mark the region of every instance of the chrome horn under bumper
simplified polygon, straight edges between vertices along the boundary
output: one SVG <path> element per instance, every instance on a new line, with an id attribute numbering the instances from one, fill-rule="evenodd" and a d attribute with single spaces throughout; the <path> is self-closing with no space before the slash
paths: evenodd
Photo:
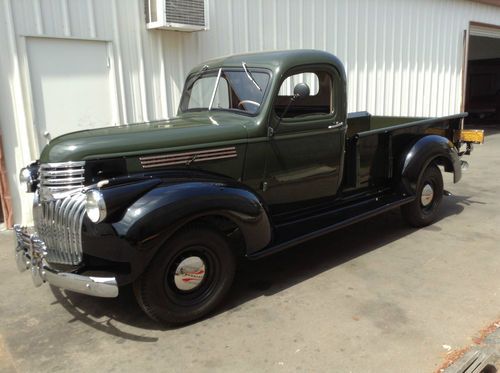
<path id="1" fill-rule="evenodd" d="M 117 282 L 115 276 L 88 276 L 66 272 L 60 272 L 51 268 L 45 260 L 46 251 L 44 242 L 37 237 L 36 233 L 31 233 L 30 228 L 15 225 L 14 229 L 16 236 L 16 243 L 15 254 L 17 267 L 22 272 L 30 269 L 34 285 L 38 287 L 46 282 L 57 287 L 92 296 L 110 298 L 117 297 L 119 292 Z"/>

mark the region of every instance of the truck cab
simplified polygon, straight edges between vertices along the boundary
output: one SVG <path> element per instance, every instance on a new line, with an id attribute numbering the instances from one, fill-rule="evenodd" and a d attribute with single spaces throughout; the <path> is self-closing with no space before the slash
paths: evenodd
<path id="1" fill-rule="evenodd" d="M 312 50 L 291 50 L 237 55 L 210 60 L 193 68 L 187 77 L 176 118 L 165 120 L 76 132 L 54 139 L 43 149 L 40 159 L 21 170 L 20 179 L 34 196 L 33 209 L 35 225 L 31 227 L 16 226 L 16 261 L 21 272 L 29 268 L 36 286 L 46 282 L 70 290 L 94 296 L 116 297 L 121 285 L 132 284 L 139 304 L 148 316 L 158 321 L 173 324 L 189 322 L 206 316 L 221 302 L 231 285 L 238 261 L 258 259 L 391 209 L 400 207 L 403 217 L 413 226 L 425 226 L 434 222 L 444 192 L 441 170 L 453 173 L 455 183 L 461 179 L 462 156 L 470 154 L 473 143 L 481 143 L 484 135 L 479 131 L 464 131 L 460 125 L 465 113 L 439 118 L 396 118 L 371 116 L 367 113 L 347 114 L 346 78 L 343 64 L 329 52 Z"/>

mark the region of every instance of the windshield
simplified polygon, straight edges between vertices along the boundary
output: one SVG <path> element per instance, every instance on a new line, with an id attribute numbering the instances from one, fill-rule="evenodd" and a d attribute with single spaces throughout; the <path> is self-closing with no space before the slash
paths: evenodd
<path id="1" fill-rule="evenodd" d="M 244 65 L 242 69 L 221 69 L 209 71 L 194 75 L 187 81 L 185 91 L 181 100 L 180 112 L 208 110 L 226 110 L 250 114 L 255 114 L 259 112 L 269 81 L 270 77 L 268 73 L 249 68 Z"/>

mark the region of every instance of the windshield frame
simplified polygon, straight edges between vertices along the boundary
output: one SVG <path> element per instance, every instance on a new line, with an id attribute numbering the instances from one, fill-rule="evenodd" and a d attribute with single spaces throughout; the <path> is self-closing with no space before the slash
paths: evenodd
<path id="1" fill-rule="evenodd" d="M 182 109 L 185 104 L 188 105 L 184 101 L 188 99 L 187 92 L 188 88 L 192 87 L 195 81 L 205 75 L 209 75 L 217 77 L 219 70 L 226 71 L 239 72 L 246 74 L 244 68 L 240 66 L 228 67 L 218 66 L 198 72 L 192 72 L 186 79 L 178 109 L 178 115 L 195 112 L 227 112 L 253 117 L 259 116 L 265 104 L 273 81 L 273 74 L 270 69 L 258 67 L 252 67 L 247 65 L 247 69 L 251 72 L 256 73 L 264 73 L 268 75 L 269 80 L 263 92 L 261 104 L 255 113 L 246 112 L 246 111 L 233 108 L 228 109 L 222 108 L 200 108 Z M 254 84 L 250 79 L 249 84 Z"/>

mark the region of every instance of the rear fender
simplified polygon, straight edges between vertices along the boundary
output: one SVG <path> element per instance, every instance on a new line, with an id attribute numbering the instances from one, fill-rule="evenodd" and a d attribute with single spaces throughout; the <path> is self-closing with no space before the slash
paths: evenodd
<path id="1" fill-rule="evenodd" d="M 157 248 L 179 229 L 189 222 L 205 216 L 222 216 L 230 220 L 239 227 L 245 240 L 247 254 L 257 251 L 268 245 L 271 240 L 271 225 L 266 210 L 257 196 L 246 188 L 218 182 L 201 182 L 197 181 L 168 185 L 161 185 L 151 190 L 133 203 L 127 210 L 121 220 L 113 224 L 114 228 L 118 235 L 124 238 L 138 248 L 152 247 Z"/>
<path id="2" fill-rule="evenodd" d="M 427 166 L 433 162 L 444 167 L 446 172 L 453 172 L 454 176 L 454 183 L 457 183 L 461 178 L 461 162 L 457 150 L 451 141 L 444 137 L 436 135 L 429 135 L 420 138 L 409 147 L 402 155 L 400 164 L 401 170 L 401 181 L 406 193 L 414 194 L 420 176 Z"/>

